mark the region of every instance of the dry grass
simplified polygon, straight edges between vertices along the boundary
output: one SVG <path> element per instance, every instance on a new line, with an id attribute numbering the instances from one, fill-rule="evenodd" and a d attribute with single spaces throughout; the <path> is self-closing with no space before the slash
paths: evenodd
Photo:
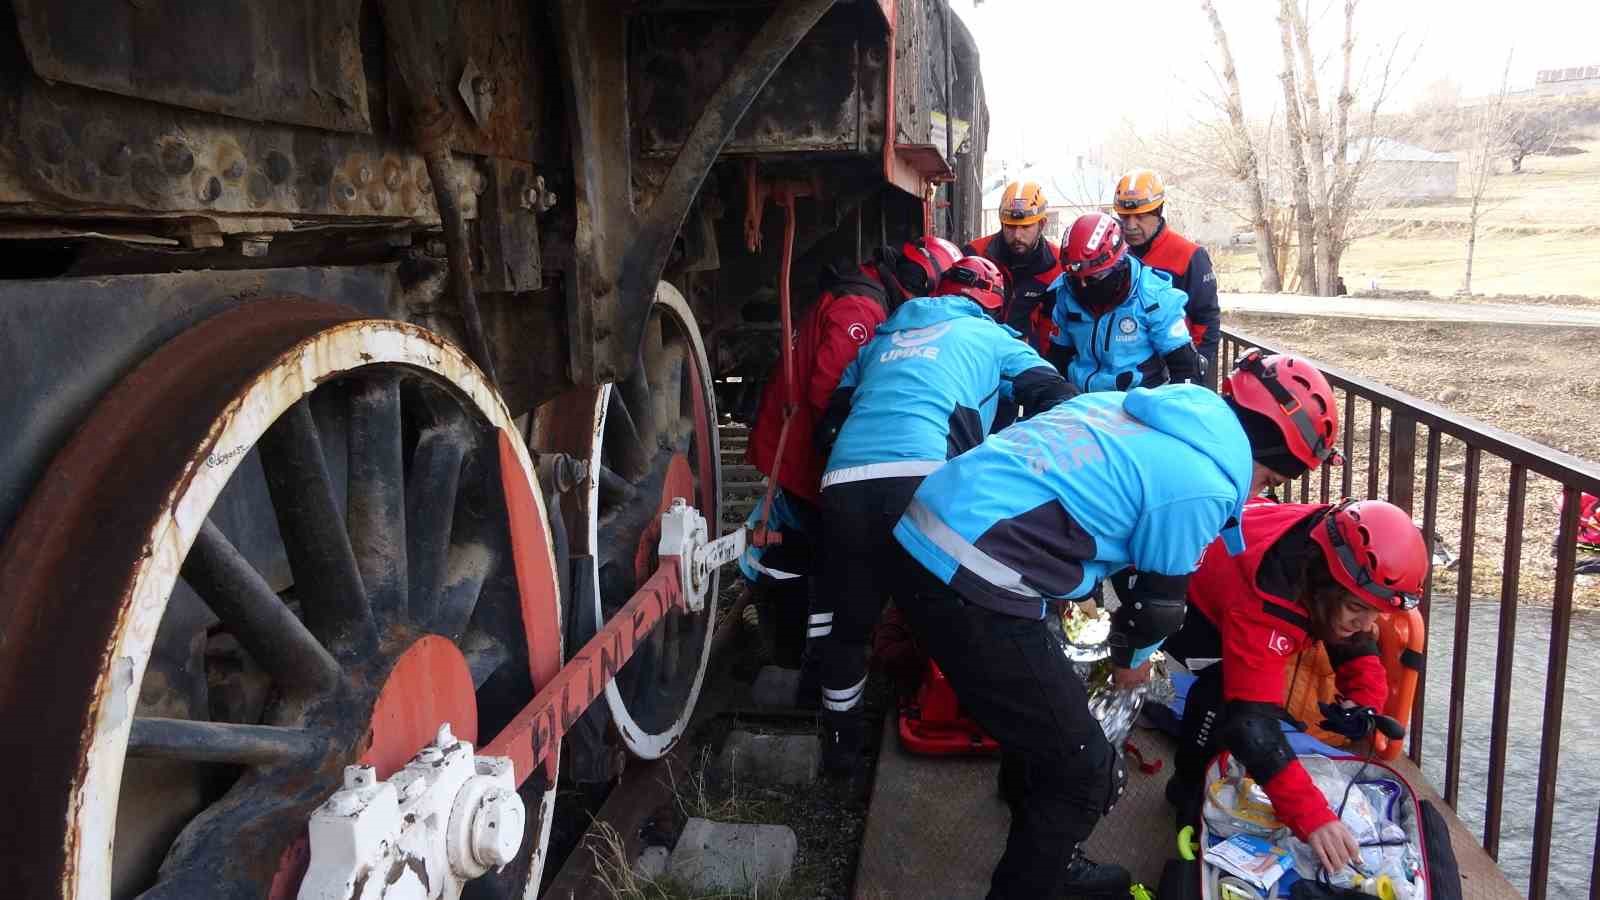
<path id="1" fill-rule="evenodd" d="M 1473 288 L 1476 293 L 1534 295 L 1600 295 L 1600 140 L 1577 143 L 1586 153 L 1557 157 L 1529 157 L 1520 175 L 1503 171 L 1491 178 L 1476 253 Z M 1452 295 L 1461 285 L 1465 256 L 1465 227 L 1471 198 L 1458 196 L 1454 199 L 1378 210 L 1368 223 L 1373 233 L 1354 241 L 1343 259 L 1342 274 L 1352 293 L 1376 285 L 1383 290 L 1421 290 L 1440 295 Z M 1254 253 L 1248 248 L 1220 248 L 1216 258 L 1220 286 L 1225 290 L 1252 291 L 1260 289 Z"/>
<path id="2" fill-rule="evenodd" d="M 1600 392 L 1591 364 L 1595 335 L 1589 331 L 1417 322 L 1361 322 L 1345 319 L 1234 316 L 1227 323 L 1271 344 L 1296 351 L 1581 458 L 1596 459 L 1592 427 Z M 1521 574 L 1517 596 L 1523 603 L 1550 604 L 1554 595 L 1555 569 L 1552 551 L 1557 525 L 1559 486 L 1543 476 L 1528 475 L 1523 529 L 1511 535 Z M 1503 588 L 1511 471 L 1507 462 L 1484 453 L 1480 472 L 1471 587 L 1474 596 L 1500 596 Z M 1461 549 L 1465 448 L 1448 436 L 1441 440 L 1437 532 L 1454 553 Z M 1351 432 L 1353 452 L 1348 468 L 1353 495 L 1368 495 L 1371 423 L 1369 406 L 1358 401 L 1354 421 L 1343 424 Z M 1419 427 L 1413 476 L 1416 516 L 1422 519 L 1428 433 Z M 1577 605 L 1600 608 L 1600 579 L 1580 575 L 1574 594 Z M 1458 572 L 1446 569 L 1435 574 L 1434 596 L 1444 598 L 1456 596 Z M 1379 425 L 1380 476 L 1386 475 L 1390 426 L 1386 416 Z M 1345 472 L 1332 471 L 1332 495 L 1340 495 Z M 1321 479 L 1312 478 L 1312 498 L 1317 498 Z M 1375 495 L 1388 496 L 1385 484 L 1380 480 Z"/>
<path id="3" fill-rule="evenodd" d="M 596 860 L 596 876 L 608 895 L 619 900 L 797 900 L 818 896 L 815 874 L 798 860 L 788 880 L 778 884 L 755 884 L 749 892 L 700 892 L 668 876 L 650 879 L 636 872 L 623 837 L 607 823 L 598 823 L 587 839 Z M 684 818 L 702 818 L 726 823 L 791 824 L 798 818 L 796 807 L 804 801 L 796 792 L 742 784 L 732 774 L 720 772 L 713 763 L 710 747 L 704 747 L 693 767 L 680 779 L 671 767 L 667 769 L 677 809 Z"/>

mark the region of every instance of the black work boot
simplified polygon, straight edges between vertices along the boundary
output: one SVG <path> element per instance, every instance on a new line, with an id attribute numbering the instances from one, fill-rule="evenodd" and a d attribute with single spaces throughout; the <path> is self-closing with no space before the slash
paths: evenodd
<path id="1" fill-rule="evenodd" d="M 1086 856 L 1080 847 L 1074 847 L 1070 861 L 1067 866 L 1061 896 L 1067 900 L 1101 900 L 1105 898 L 1128 898 L 1132 882 L 1130 872 L 1119 864 L 1097 863 Z"/>
<path id="2" fill-rule="evenodd" d="M 1025 765 L 1022 758 L 1002 753 L 998 776 L 998 794 L 1014 814 L 1026 795 L 1026 786 Z"/>
<path id="3" fill-rule="evenodd" d="M 821 761 L 824 774 L 832 776 L 849 776 L 854 774 L 860 763 L 865 734 L 865 721 L 859 710 L 841 711 L 823 710 L 821 717 L 823 732 Z"/>
<path id="4" fill-rule="evenodd" d="M 1165 796 L 1168 802 L 1174 809 L 1177 823 L 1180 828 L 1186 825 L 1198 826 L 1201 814 L 1202 793 L 1198 784 L 1185 780 L 1176 774 L 1166 783 Z"/>

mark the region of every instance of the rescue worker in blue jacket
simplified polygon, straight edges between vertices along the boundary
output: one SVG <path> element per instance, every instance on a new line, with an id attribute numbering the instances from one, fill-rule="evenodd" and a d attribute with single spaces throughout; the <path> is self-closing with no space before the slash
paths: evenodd
<path id="1" fill-rule="evenodd" d="M 1048 357 L 1079 391 L 1126 391 L 1136 387 L 1154 387 L 1171 382 L 1204 383 L 1204 363 L 1194 346 L 1185 316 L 1186 295 L 1172 287 L 1169 276 L 1147 266 L 1130 255 L 1119 222 L 1108 214 L 1092 213 L 1075 220 L 1062 247 L 1063 274 L 1052 283 L 1055 299 L 1053 317 L 1057 328 Z"/>
<path id="2" fill-rule="evenodd" d="M 887 596 L 900 587 L 909 563 L 891 533 L 921 479 L 950 458 L 978 445 L 988 432 L 999 400 L 1015 400 L 1031 411 L 1046 410 L 1072 394 L 1062 376 L 1009 328 L 992 320 L 1004 299 L 1004 277 L 992 261 L 976 256 L 963 258 L 943 274 L 934 296 L 904 302 L 885 322 L 844 373 L 817 435 L 818 446 L 832 446 L 822 480 L 824 535 L 823 569 L 808 624 L 809 651 L 818 659 L 825 740 L 823 764 L 830 773 L 849 774 L 857 764 L 865 726 L 859 706 L 865 685 L 867 644 Z"/>
<path id="3" fill-rule="evenodd" d="M 1089 597 L 1102 579 L 1131 567 L 1110 638 L 1115 683 L 1129 688 L 1149 678 L 1149 657 L 1183 622 L 1187 581 L 1207 547 L 1221 533 L 1228 553 L 1243 551 L 1238 524 L 1246 499 L 1287 478 L 1265 465 L 1297 424 L 1281 409 L 1270 428 L 1250 430 L 1223 398 L 1196 384 L 1084 394 L 1001 431 L 925 478 L 895 529 L 894 535 L 920 566 L 910 596 L 897 603 L 915 636 L 948 678 L 963 708 L 1002 746 L 1001 793 L 1014 812 L 1005 851 L 992 876 L 989 898 L 1128 896 L 1129 874 L 1122 866 L 1094 863 L 1080 848 L 1120 795 L 1125 778 L 1119 756 L 1088 709 L 1085 690 L 1046 624 L 1061 600 Z"/>

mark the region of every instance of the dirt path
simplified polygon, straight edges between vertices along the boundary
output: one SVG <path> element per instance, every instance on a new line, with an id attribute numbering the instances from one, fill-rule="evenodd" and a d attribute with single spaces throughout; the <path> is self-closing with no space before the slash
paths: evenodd
<path id="1" fill-rule="evenodd" d="M 1436 300 L 1353 297 L 1312 297 L 1289 294 L 1222 293 L 1219 297 L 1224 315 L 1235 314 L 1303 317 L 1311 314 L 1318 317 L 1492 324 L 1497 325 L 1558 326 L 1582 328 L 1600 328 L 1600 309 L 1483 301 L 1461 303 Z"/>

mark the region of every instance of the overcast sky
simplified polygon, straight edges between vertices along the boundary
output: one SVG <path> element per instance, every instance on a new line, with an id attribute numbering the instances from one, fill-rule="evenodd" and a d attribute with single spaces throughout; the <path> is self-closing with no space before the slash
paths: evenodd
<path id="1" fill-rule="evenodd" d="M 1217 58 L 1209 24 L 1197 0 L 981 0 L 951 0 L 979 44 L 991 121 L 989 155 L 997 159 L 1043 162 L 1057 153 L 1091 151 L 1125 118 L 1148 128 L 1180 127 L 1208 110 L 1199 92 L 1213 83 L 1206 66 Z M 1466 97 L 1496 91 L 1510 51 L 1512 89 L 1531 87 L 1536 70 L 1600 64 L 1600 2 L 1592 0 L 1362 0 L 1357 12 L 1357 58 L 1401 41 L 1401 59 L 1410 61 L 1397 101 L 1408 106 L 1443 78 L 1457 81 Z M 1265 116 L 1282 103 L 1279 70 L 1281 53 L 1275 14 L 1278 4 L 1267 0 L 1216 0 L 1238 66 L 1247 116 Z M 1330 62 L 1319 86 L 1325 109 L 1337 89 L 1339 44 L 1342 39 L 1342 0 L 1311 0 L 1314 52 Z"/>

